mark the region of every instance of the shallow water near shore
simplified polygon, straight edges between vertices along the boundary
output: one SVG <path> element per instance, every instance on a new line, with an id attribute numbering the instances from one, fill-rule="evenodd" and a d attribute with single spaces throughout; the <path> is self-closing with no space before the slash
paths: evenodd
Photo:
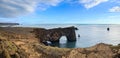
<path id="1" fill-rule="evenodd" d="M 67 40 L 65 36 L 64 36 L 60 38 L 60 42 L 59 43 L 55 43 L 51 45 L 54 46 L 55 46 L 63 48 L 76 48 L 85 47 L 89 47 L 94 45 L 98 43 L 104 43 L 116 45 L 120 43 L 120 25 L 113 25 L 99 24 L 41 24 L 39 25 L 20 25 L 17 27 L 37 27 L 49 29 L 53 28 L 64 27 L 74 26 L 78 28 L 80 30 L 76 30 L 76 34 L 77 40 L 76 42 L 67 42 Z M 108 32 L 107 29 L 109 26 L 110 30 Z M 80 37 L 78 37 L 78 34 L 80 34 Z"/>

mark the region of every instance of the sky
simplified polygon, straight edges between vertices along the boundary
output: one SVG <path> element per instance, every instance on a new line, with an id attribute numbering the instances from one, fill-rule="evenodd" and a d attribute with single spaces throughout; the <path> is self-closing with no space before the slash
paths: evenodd
<path id="1" fill-rule="evenodd" d="M 8 22 L 24 24 L 120 24 L 120 0 L 0 0 L 0 22 Z"/>

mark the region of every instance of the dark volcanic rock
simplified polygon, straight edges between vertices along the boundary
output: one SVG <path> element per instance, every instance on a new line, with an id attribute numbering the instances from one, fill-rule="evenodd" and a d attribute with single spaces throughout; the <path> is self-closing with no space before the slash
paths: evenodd
<path id="1" fill-rule="evenodd" d="M 51 41 L 52 42 L 59 42 L 59 40 L 61 37 L 62 36 L 66 36 L 67 40 L 70 41 L 76 41 L 76 37 L 75 30 L 79 30 L 78 29 L 72 26 L 72 27 L 61 28 L 47 29 L 37 28 L 32 31 L 35 33 L 36 37 L 40 39 L 41 42 Z"/>

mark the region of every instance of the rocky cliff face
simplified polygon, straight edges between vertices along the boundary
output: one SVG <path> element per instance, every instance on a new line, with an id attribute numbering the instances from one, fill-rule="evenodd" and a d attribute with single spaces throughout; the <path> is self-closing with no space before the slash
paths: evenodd
<path id="1" fill-rule="evenodd" d="M 70 41 L 76 41 L 76 37 L 75 30 L 77 30 L 77 28 L 76 28 L 72 26 L 73 27 L 60 28 L 49 29 L 45 29 L 37 28 L 33 30 L 33 33 L 35 33 L 37 38 L 38 38 L 42 41 L 41 42 L 51 41 L 52 42 L 59 42 L 60 37 L 62 36 L 66 36 L 67 40 Z"/>
<path id="2" fill-rule="evenodd" d="M 96 45 L 91 47 L 85 48 L 75 48 L 71 49 L 67 48 L 60 48 L 56 47 L 46 46 L 39 42 L 37 38 L 35 38 L 35 34 L 36 35 L 38 34 L 30 33 L 30 31 L 34 30 L 30 28 L 0 28 L 0 58 L 120 58 L 120 45 L 114 46 L 102 43 Z M 43 31 L 45 31 L 44 28 Z M 38 32 L 38 33 L 42 34 L 39 32 Z M 41 37 L 42 39 L 42 36 Z"/>

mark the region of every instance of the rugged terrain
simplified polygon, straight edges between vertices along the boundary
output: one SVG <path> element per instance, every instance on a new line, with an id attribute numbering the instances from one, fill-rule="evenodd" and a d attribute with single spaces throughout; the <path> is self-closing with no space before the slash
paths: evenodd
<path id="1" fill-rule="evenodd" d="M 36 37 L 36 34 L 30 32 L 35 28 L 30 28 L 14 27 L 0 27 L 0 58 L 120 58 L 120 45 L 115 46 L 107 44 L 101 43 L 97 44 L 94 46 L 86 48 L 72 48 L 74 49 L 66 48 L 60 48 L 56 47 L 46 46 L 42 43 L 39 41 L 41 40 Z"/>

